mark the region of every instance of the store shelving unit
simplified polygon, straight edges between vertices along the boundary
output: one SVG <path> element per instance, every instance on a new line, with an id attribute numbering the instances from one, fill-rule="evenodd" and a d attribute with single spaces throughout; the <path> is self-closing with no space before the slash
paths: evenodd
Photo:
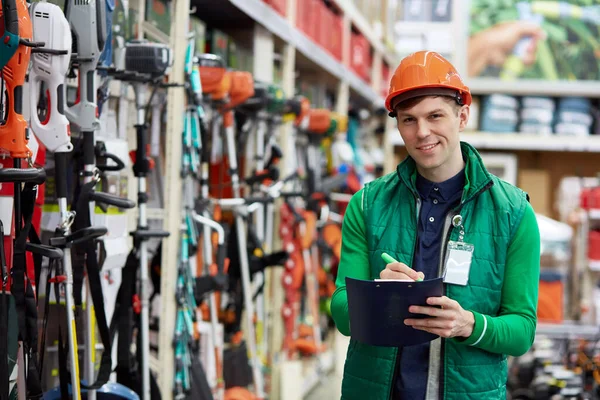
<path id="1" fill-rule="evenodd" d="M 367 83 L 350 70 L 344 63 L 338 61 L 299 30 L 291 22 L 294 17 L 296 7 L 294 1 L 288 2 L 288 18 L 283 17 L 261 0 L 227 0 L 242 11 L 257 23 L 261 25 L 277 36 L 287 44 L 293 47 L 322 69 L 335 77 L 342 83 L 347 83 L 354 92 L 375 106 L 383 106 L 383 99 L 379 94 L 378 89 Z M 347 0 L 341 0 L 337 3 L 345 13 L 345 17 L 357 25 L 364 35 L 369 39 L 377 54 L 385 58 L 390 63 L 394 62 L 393 58 L 388 55 L 382 43 L 376 39 L 368 24 L 358 13 L 352 3 Z"/>
<path id="2" fill-rule="evenodd" d="M 502 93 L 517 96 L 523 95 L 532 96 L 534 95 L 556 97 L 570 97 L 574 96 L 589 97 L 598 97 L 600 90 L 600 82 L 594 81 L 554 81 L 550 82 L 537 80 L 529 80 L 523 79 L 511 81 L 504 81 L 499 79 L 485 78 L 465 78 L 466 83 L 474 95 L 481 95 L 497 93 Z"/>
<path id="3" fill-rule="evenodd" d="M 344 14 L 348 16 L 351 21 L 366 37 L 374 48 L 376 52 L 380 52 L 382 54 L 383 58 L 389 65 L 393 65 L 399 62 L 399 58 L 395 54 L 394 50 L 387 47 L 377 36 L 374 30 L 363 15 L 359 12 L 357 8 L 351 0 L 334 0 L 335 4 L 341 9 Z"/>
<path id="4" fill-rule="evenodd" d="M 600 272 L 600 261 L 589 261 L 588 265 L 590 269 L 591 270 L 596 272 Z"/>
<path id="5" fill-rule="evenodd" d="M 592 220 L 600 220 L 600 209 L 592 209 L 588 210 L 588 218 Z"/>
<path id="6" fill-rule="evenodd" d="M 159 339 L 159 363 L 161 368 L 158 380 L 162 400 L 173 399 L 173 390 L 175 366 L 175 357 L 173 345 L 173 336 L 175 331 L 176 309 L 175 287 L 177 279 L 178 270 L 175 266 L 178 258 L 180 240 L 179 235 L 182 218 L 181 193 L 182 181 L 180 172 L 182 152 L 182 146 L 181 133 L 183 129 L 184 91 L 183 87 L 172 87 L 168 89 L 167 102 L 167 112 L 164 191 L 165 207 L 163 219 L 163 229 L 171 233 L 169 237 L 163 240 L 162 258 L 161 263 L 164 267 L 161 273 L 161 301 Z M 170 36 L 170 46 L 173 52 L 173 58 L 174 62 L 169 77 L 170 82 L 184 83 L 184 66 L 188 32 L 190 0 L 173 0 L 172 5 L 172 20 Z"/>
<path id="7" fill-rule="evenodd" d="M 344 31 L 342 62 L 338 61 L 295 26 L 296 0 L 288 0 L 286 17 L 281 16 L 262 0 L 176 0 L 170 4 L 171 20 L 171 30 L 168 36 L 143 19 L 146 1 L 140 0 L 136 7 L 139 13 L 138 34 L 151 40 L 169 44 L 173 51 L 174 61 L 170 75 L 170 82 L 183 82 L 183 66 L 190 9 L 195 9 L 199 17 L 215 12 L 227 15 L 230 11 L 234 11 L 243 28 L 253 33 L 248 38 L 254 57 L 254 77 L 264 82 L 272 82 L 274 69 L 264 66 L 276 63 L 275 49 L 279 52 L 282 74 L 281 87 L 287 95 L 294 94 L 299 62 L 310 63 L 310 70 L 327 82 L 330 88 L 336 88 L 334 110 L 346 115 L 351 99 L 373 108 L 383 106 L 380 85 L 388 84 L 375 77 L 381 72 L 380 63 L 384 62 L 393 67 L 397 62 L 394 53 L 390 51 L 350 0 L 335 0 L 334 4 L 343 12 Z M 181 151 L 182 114 L 184 98 L 181 88 L 170 88 L 168 92 L 167 109 L 166 144 L 164 166 L 164 195 L 165 209 L 149 209 L 150 218 L 162 221 L 164 230 L 171 232 L 171 236 L 163 241 L 162 265 L 169 267 L 162 270 L 159 345 L 159 354 L 153 365 L 160 366 L 158 378 L 162 399 L 172 399 L 174 360 L 172 341 L 174 330 L 176 304 L 174 295 L 177 269 L 172 267 L 178 258 L 179 232 L 181 217 L 181 180 L 179 174 Z M 294 400 L 303 398 L 330 371 L 340 362 L 339 346 L 332 345 L 329 350 L 321 355 L 319 363 L 316 358 L 299 361 L 291 361 L 275 362 L 272 369 L 272 389 L 268 399 Z M 369 83 L 365 81 L 349 68 L 350 46 L 350 32 L 353 27 L 359 30 L 368 40 L 373 50 L 373 72 Z M 279 349 L 283 332 L 282 322 L 277 320 L 283 299 L 281 290 L 268 300 L 273 328 L 271 336 L 272 350 Z M 281 281 L 281 272 L 278 268 L 266 279 L 277 286 Z M 281 129 L 282 149 L 288 147 L 286 130 L 291 128 L 284 125 Z M 286 382 L 297 382 L 299 389 L 291 393 Z M 280 164 L 286 165 L 285 158 Z"/>
<path id="8" fill-rule="evenodd" d="M 579 210 L 578 215 L 579 222 L 575 231 L 575 253 L 573 274 L 581 278 L 574 281 L 574 294 L 572 292 L 574 309 L 574 317 L 580 316 L 586 323 L 591 324 L 598 325 L 598 306 L 594 300 L 594 288 L 598 279 L 600 270 L 600 262 L 588 259 L 589 231 L 596 221 L 600 221 L 597 210 Z"/>
<path id="9" fill-rule="evenodd" d="M 561 324 L 556 324 L 538 323 L 536 330 L 536 334 L 546 336 L 551 338 L 564 339 L 574 338 L 581 339 L 596 339 L 600 334 L 600 327 L 597 325 L 584 325 L 572 322 L 565 322 Z"/>

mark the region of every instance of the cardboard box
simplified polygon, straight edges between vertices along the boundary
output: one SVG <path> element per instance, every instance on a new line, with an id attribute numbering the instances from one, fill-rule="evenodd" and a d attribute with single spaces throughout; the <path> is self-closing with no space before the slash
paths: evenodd
<path id="1" fill-rule="evenodd" d="M 550 175 L 549 171 L 537 169 L 520 169 L 518 175 L 518 186 L 530 195 L 530 202 L 535 212 L 550 217 L 552 216 L 550 198 L 551 190 Z"/>

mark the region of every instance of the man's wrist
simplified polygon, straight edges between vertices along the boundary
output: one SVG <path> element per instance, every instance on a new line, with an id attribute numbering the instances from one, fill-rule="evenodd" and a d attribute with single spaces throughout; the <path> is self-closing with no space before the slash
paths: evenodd
<path id="1" fill-rule="evenodd" d="M 463 329 L 461 333 L 460 337 L 464 338 L 468 338 L 472 335 L 474 328 L 475 323 L 475 319 L 474 314 L 470 311 L 464 310 L 465 316 L 467 322 Z"/>

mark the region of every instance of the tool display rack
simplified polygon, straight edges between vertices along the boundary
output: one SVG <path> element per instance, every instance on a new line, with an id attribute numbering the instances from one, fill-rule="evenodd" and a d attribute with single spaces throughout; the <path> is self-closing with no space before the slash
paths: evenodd
<path id="1" fill-rule="evenodd" d="M 343 57 L 340 63 L 295 27 L 295 12 L 298 0 L 288 0 L 286 18 L 280 15 L 261 0 L 223 0 L 219 2 L 210 1 L 210 8 L 232 7 L 245 14 L 253 26 L 252 45 L 254 57 L 254 78 L 268 83 L 273 81 L 273 67 L 276 59 L 281 62 L 283 74 L 281 87 L 286 94 L 294 94 L 298 62 L 310 63 L 313 70 L 319 71 L 317 79 L 336 87 L 335 103 L 332 109 L 343 115 L 347 114 L 351 100 L 373 109 L 383 106 L 383 98 L 380 94 L 382 85 L 387 86 L 379 74 L 383 60 L 389 65 L 396 65 L 398 59 L 386 44 L 378 38 L 374 29 L 350 0 L 334 0 L 335 5 L 342 11 L 344 24 Z M 183 129 L 183 111 L 185 107 L 184 89 L 180 87 L 167 88 L 165 144 L 163 167 L 164 209 L 148 209 L 149 220 L 162 221 L 162 229 L 171 232 L 178 232 L 182 215 L 182 181 L 180 175 L 180 162 L 182 155 L 181 133 Z M 150 356 L 150 369 L 157 374 L 162 399 L 173 399 L 172 384 L 174 377 L 175 361 L 172 343 L 176 313 L 175 284 L 177 280 L 177 268 L 173 267 L 178 258 L 179 240 L 177 234 L 163 240 L 162 259 L 161 292 L 158 341 L 158 358 Z M 272 369 L 270 400 L 284 399 L 289 400 L 302 399 L 325 377 L 324 373 L 334 370 L 341 375 L 348 339 L 336 333 L 334 342 L 322 359 L 322 365 L 318 367 L 315 360 L 277 362 L 277 356 Z M 171 18 L 169 36 L 144 19 L 146 0 L 130 2 L 130 7 L 137 12 L 137 37 L 170 45 L 173 53 L 173 63 L 169 76 L 169 82 L 184 82 L 184 65 L 190 15 L 194 11 L 202 20 L 203 0 L 174 0 L 168 3 Z M 363 80 L 347 67 L 350 54 L 349 42 L 351 26 L 360 31 L 368 40 L 373 51 L 373 72 L 370 84 Z M 282 270 L 276 269 L 267 273 L 267 293 L 274 293 L 273 298 L 267 299 L 273 310 L 279 310 L 284 300 L 283 289 L 280 285 Z M 275 352 L 283 336 L 283 322 L 272 324 L 272 345 Z M 122 93 L 120 81 L 111 81 L 110 94 L 115 97 L 127 92 L 127 99 L 133 104 L 133 91 L 129 88 Z M 287 148 L 285 141 L 292 126 L 286 123 L 281 129 L 281 147 Z M 385 146 L 388 159 L 393 158 L 393 146 Z M 134 196 L 134 178 L 130 176 L 130 197 Z M 131 227 L 135 225 L 135 211 L 128 214 Z M 133 140 L 134 132 L 129 123 L 127 133 L 127 138 Z M 134 108 L 130 105 L 128 121 L 134 121 Z M 280 58 L 275 53 L 275 45 L 282 49 Z M 273 311 L 275 323 L 279 314 Z M 276 290 L 272 291 L 268 285 L 274 285 Z M 282 175 L 287 175 L 290 171 L 282 171 Z"/>

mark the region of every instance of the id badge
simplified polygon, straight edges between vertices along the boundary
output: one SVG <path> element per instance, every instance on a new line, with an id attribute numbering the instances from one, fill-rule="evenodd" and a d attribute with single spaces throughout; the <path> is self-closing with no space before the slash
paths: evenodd
<path id="1" fill-rule="evenodd" d="M 466 286 L 468 283 L 470 269 L 474 247 L 472 244 L 461 242 L 449 241 L 447 251 L 448 249 L 448 255 L 446 260 L 444 278 L 444 283 Z"/>

